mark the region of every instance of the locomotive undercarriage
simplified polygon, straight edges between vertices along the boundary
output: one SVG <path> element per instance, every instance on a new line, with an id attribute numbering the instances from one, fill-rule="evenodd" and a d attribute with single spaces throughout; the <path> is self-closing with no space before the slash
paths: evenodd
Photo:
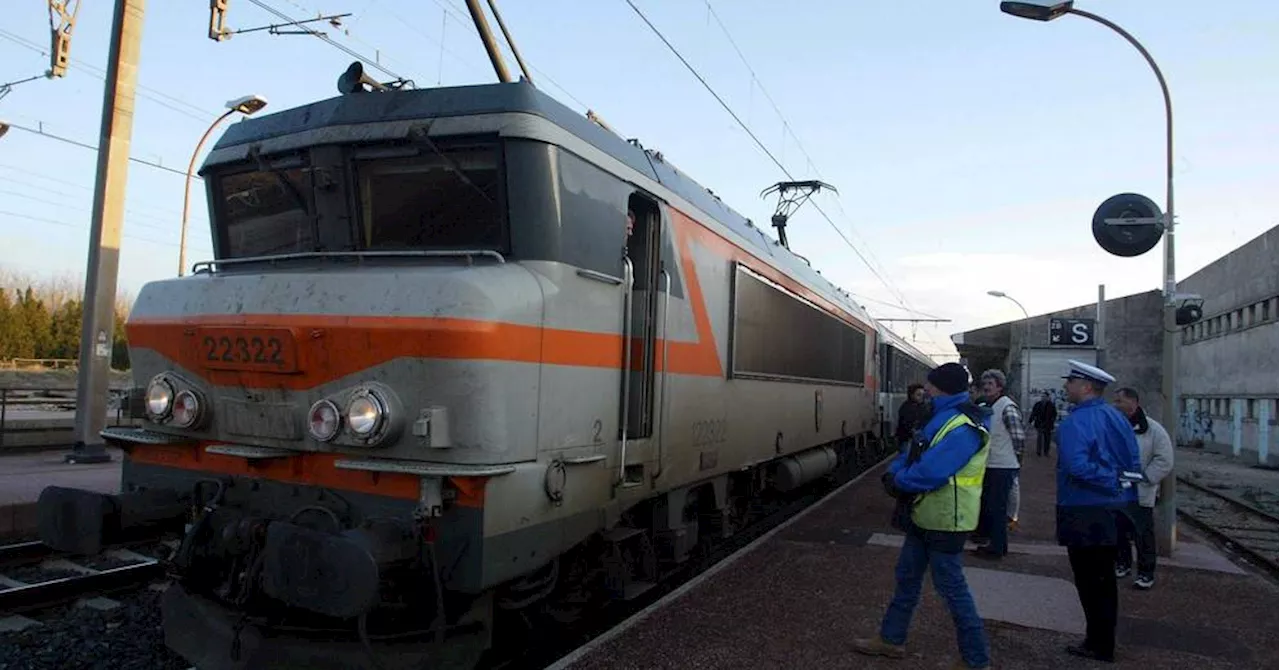
<path id="1" fill-rule="evenodd" d="M 182 543 L 170 560 L 173 580 L 162 603 L 166 643 L 190 662 L 206 670 L 283 667 L 470 668 L 541 642 L 547 631 L 592 619 L 588 615 L 612 604 L 634 600 L 681 568 L 699 565 L 728 540 L 812 482 L 843 478 L 873 463 L 881 453 L 873 440 L 851 438 L 826 447 L 834 460 L 802 477 L 780 474 L 791 455 L 647 499 L 625 511 L 614 528 L 596 534 L 538 568 L 495 589 L 455 589 L 476 545 L 483 545 L 481 511 L 448 505 L 439 517 L 417 512 L 416 502 L 241 476 L 225 476 L 125 461 L 126 494 L 115 496 L 61 490 L 62 505 L 41 503 L 51 519 L 48 543 L 84 541 L 87 518 L 106 508 L 125 511 L 97 524 L 96 543 L 110 543 L 148 508 L 150 523 L 185 529 Z"/>

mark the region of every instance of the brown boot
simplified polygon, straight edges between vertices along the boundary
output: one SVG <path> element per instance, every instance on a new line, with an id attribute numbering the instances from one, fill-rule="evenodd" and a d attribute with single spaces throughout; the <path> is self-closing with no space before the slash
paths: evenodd
<path id="1" fill-rule="evenodd" d="M 900 659 L 905 657 L 905 646 L 892 644 L 884 641 L 881 637 L 877 636 L 873 638 L 861 639 L 855 639 L 853 642 L 853 650 L 864 655 L 877 656 L 881 656 Z"/>

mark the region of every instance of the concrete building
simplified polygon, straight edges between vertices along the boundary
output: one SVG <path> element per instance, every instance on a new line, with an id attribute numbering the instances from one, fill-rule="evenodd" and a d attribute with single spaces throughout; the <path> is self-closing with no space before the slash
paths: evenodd
<path id="1" fill-rule="evenodd" d="M 1197 294 L 1203 298 L 1203 319 L 1180 332 L 1178 393 L 1183 410 L 1175 422 L 1162 417 L 1164 400 L 1161 391 L 1162 298 L 1158 290 L 1105 300 L 1099 320 L 1099 306 L 1092 303 L 951 336 L 964 362 L 975 376 L 988 368 L 1001 368 L 1009 376 L 1009 393 L 1026 413 L 1041 393 L 1051 393 L 1063 413 L 1066 407 L 1061 378 L 1069 358 L 1102 365 L 1117 378 L 1117 384 L 1136 388 L 1149 415 L 1167 426 L 1177 426 L 1179 441 L 1276 463 L 1280 357 L 1280 308 L 1278 304 L 1280 228 L 1273 228 L 1178 283 L 1178 293 Z"/>
<path id="2" fill-rule="evenodd" d="M 1178 391 L 1183 410 L 1179 426 L 1179 441 L 1188 444 L 1199 443 L 1212 448 L 1229 447 L 1236 453 L 1256 458 L 1261 444 L 1268 461 L 1274 462 L 1277 451 L 1277 410 L 1280 327 L 1277 299 L 1280 282 L 1280 228 L 1273 228 L 1179 283 L 1179 292 L 1199 294 L 1204 298 L 1202 321 L 1183 328 L 1180 341 Z"/>

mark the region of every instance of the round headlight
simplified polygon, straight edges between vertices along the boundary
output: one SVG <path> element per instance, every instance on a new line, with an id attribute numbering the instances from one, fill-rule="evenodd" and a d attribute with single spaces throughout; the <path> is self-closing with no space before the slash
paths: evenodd
<path id="1" fill-rule="evenodd" d="M 311 407 L 308 420 L 309 432 L 314 439 L 324 442 L 334 438 L 341 426 L 341 418 L 338 408 L 331 402 L 327 400 L 320 400 Z"/>
<path id="2" fill-rule="evenodd" d="M 351 399 L 346 408 L 346 421 L 351 432 L 357 437 L 366 438 L 373 436 L 383 424 L 386 413 L 385 404 L 374 392 L 367 392 L 358 395 Z"/>
<path id="3" fill-rule="evenodd" d="M 172 415 L 174 423 L 185 428 L 193 426 L 199 421 L 202 408 L 200 401 L 196 394 L 188 389 L 178 393 L 173 403 Z"/>
<path id="4" fill-rule="evenodd" d="M 160 376 L 152 379 L 147 388 L 145 403 L 148 415 L 154 420 L 159 420 L 167 417 L 173 408 L 174 394 L 172 385 Z"/>

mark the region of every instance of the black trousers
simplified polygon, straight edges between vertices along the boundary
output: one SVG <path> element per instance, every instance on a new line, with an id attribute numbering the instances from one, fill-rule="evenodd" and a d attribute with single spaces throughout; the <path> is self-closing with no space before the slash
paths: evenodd
<path id="1" fill-rule="evenodd" d="M 1137 554 L 1137 571 L 1140 576 L 1154 577 L 1157 560 L 1157 549 L 1154 535 L 1153 508 L 1134 504 L 1122 515 L 1118 515 L 1117 522 L 1118 537 L 1116 563 L 1117 568 L 1131 568 L 1133 560 L 1132 545 L 1136 544 Z"/>
<path id="2" fill-rule="evenodd" d="M 980 506 L 980 520 L 978 528 L 981 537 L 990 538 L 988 550 L 1002 556 L 1008 554 L 1008 503 L 1011 489 L 1015 478 L 1020 470 L 1016 468 L 987 468 L 984 478 Z"/>
<path id="3" fill-rule="evenodd" d="M 1116 555 L 1116 546 L 1094 546 L 1068 547 L 1067 551 L 1078 594 L 1087 621 L 1085 646 L 1102 657 L 1109 658 L 1114 657 L 1118 601 L 1117 583 L 1114 574 Z"/>
<path id="4" fill-rule="evenodd" d="M 1037 428 L 1037 448 L 1036 452 L 1037 456 L 1050 454 L 1051 444 L 1052 428 Z"/>

